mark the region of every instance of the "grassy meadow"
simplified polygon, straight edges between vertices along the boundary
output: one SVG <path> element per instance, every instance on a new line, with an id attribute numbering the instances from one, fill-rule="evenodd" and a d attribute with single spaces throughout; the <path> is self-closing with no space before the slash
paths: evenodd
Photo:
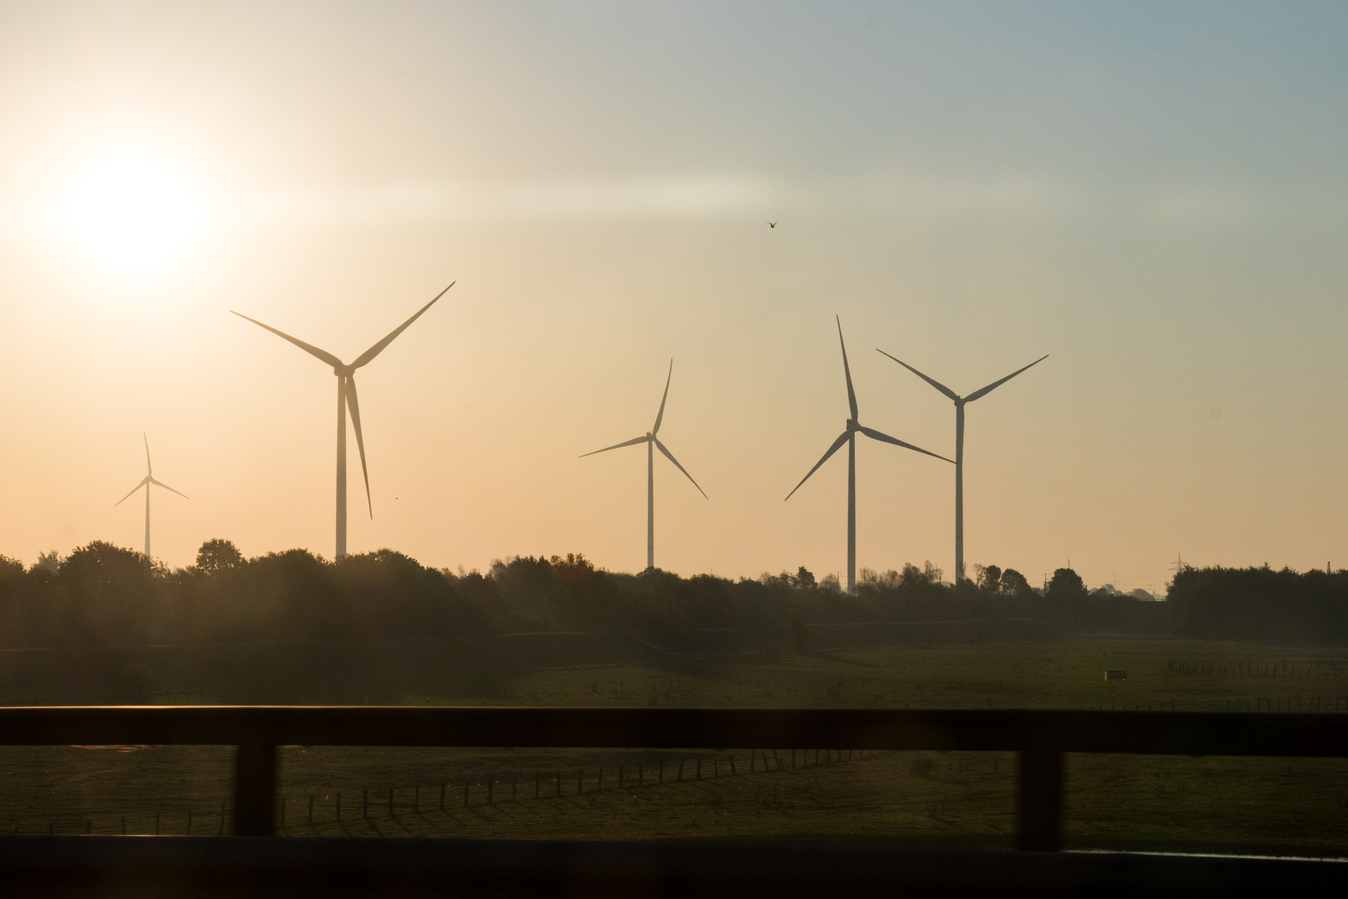
<path id="1" fill-rule="evenodd" d="M 672 748 L 666 751 L 292 748 L 282 751 L 281 790 L 287 836 L 361 835 L 533 839 L 784 839 L 894 842 L 901 845 L 1010 847 L 1014 840 L 1014 757 L 993 753 L 814 753 L 805 748 L 749 749 Z M 967 640 L 768 654 L 649 654 L 647 660 L 499 672 L 490 677 L 425 679 L 440 689 L 393 689 L 379 699 L 414 704 L 658 707 L 1073 708 L 1253 709 L 1348 709 L 1348 652 L 1143 638 L 1086 638 L 997 641 L 977 631 Z M 1070 847 L 1348 855 L 1348 760 L 1068 756 L 1066 839 Z M 0 747 L 0 827 L 6 832 L 121 833 L 168 833 L 197 833 L 219 833 L 221 802 L 229 797 L 230 749 L 222 747 Z M 211 697 L 168 690 L 150 701 L 217 701 Z M 1105 682 L 1104 668 L 1127 668 L 1127 680 Z"/>

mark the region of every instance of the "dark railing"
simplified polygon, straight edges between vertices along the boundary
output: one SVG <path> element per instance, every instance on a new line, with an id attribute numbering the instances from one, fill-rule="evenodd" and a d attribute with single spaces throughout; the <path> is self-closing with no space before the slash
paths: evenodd
<path id="1" fill-rule="evenodd" d="M 279 746 L 490 747 L 651 749 L 768 746 L 826 749 L 1006 751 L 1019 753 L 1018 848 L 1052 852 L 1061 846 L 1063 753 L 1348 757 L 1348 716 L 1320 714 L 1262 714 L 1009 710 L 941 710 L 587 709 L 387 707 L 154 707 L 46 707 L 0 708 L 0 745 L 232 745 L 237 747 L 234 794 L 236 835 L 267 836 L 274 834 L 277 799 L 277 750 Z"/>

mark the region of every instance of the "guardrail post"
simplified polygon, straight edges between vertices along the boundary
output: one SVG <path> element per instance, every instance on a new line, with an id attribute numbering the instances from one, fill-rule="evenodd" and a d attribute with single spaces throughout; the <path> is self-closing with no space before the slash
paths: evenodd
<path id="1" fill-rule="evenodd" d="M 1028 749 L 1019 753 L 1018 838 L 1017 848 L 1024 851 L 1059 851 L 1061 844 L 1062 800 L 1062 752 Z"/>
<path id="2" fill-rule="evenodd" d="M 277 775 L 277 747 L 271 743 L 252 741 L 241 743 L 237 748 L 235 778 L 235 834 L 242 836 L 270 836 L 274 834 Z"/>

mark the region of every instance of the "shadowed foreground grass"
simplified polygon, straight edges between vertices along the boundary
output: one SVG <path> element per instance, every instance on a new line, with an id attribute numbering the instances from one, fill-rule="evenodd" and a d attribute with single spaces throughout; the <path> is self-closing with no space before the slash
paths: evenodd
<path id="1" fill-rule="evenodd" d="M 281 784 L 286 836 L 419 836 L 526 839 L 771 839 L 891 841 L 908 846 L 1010 847 L 1014 840 L 1014 758 L 993 753 L 846 753 L 828 758 L 779 748 L 758 751 L 750 773 L 749 749 L 664 751 L 293 748 L 282 751 Z M 563 669 L 522 673 L 475 695 L 404 695 L 408 703 L 671 707 L 1164 708 L 1224 710 L 1231 701 L 1250 700 L 1280 707 L 1330 703 L 1348 684 L 1337 679 L 1346 654 L 1177 641 L 1104 640 L 877 648 L 788 657 L 779 663 L 729 663 Z M 1193 758 L 1072 755 L 1067 761 L 1066 840 L 1069 847 L 1348 855 L 1348 761 L 1332 759 Z M 161 833 L 185 833 L 190 809 L 193 834 L 219 833 L 221 801 L 228 797 L 231 750 L 222 747 L 0 748 L 0 826 L 5 832 L 116 833 L 154 833 L 156 811 Z M 1105 683 L 1104 667 L 1127 667 L 1127 681 Z"/>

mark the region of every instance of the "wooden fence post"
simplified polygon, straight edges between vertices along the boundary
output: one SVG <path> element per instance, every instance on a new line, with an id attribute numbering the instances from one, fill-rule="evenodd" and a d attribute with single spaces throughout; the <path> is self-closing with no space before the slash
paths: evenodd
<path id="1" fill-rule="evenodd" d="M 243 836 L 269 836 L 273 834 L 276 805 L 276 789 L 277 759 L 276 746 L 263 739 L 252 739 L 237 746 L 234 791 L 235 834 Z"/>
<path id="2" fill-rule="evenodd" d="M 1063 757 L 1061 752 L 1045 750 L 1025 750 L 1019 754 L 1018 849 L 1026 851 L 1058 851 L 1061 845 Z"/>

